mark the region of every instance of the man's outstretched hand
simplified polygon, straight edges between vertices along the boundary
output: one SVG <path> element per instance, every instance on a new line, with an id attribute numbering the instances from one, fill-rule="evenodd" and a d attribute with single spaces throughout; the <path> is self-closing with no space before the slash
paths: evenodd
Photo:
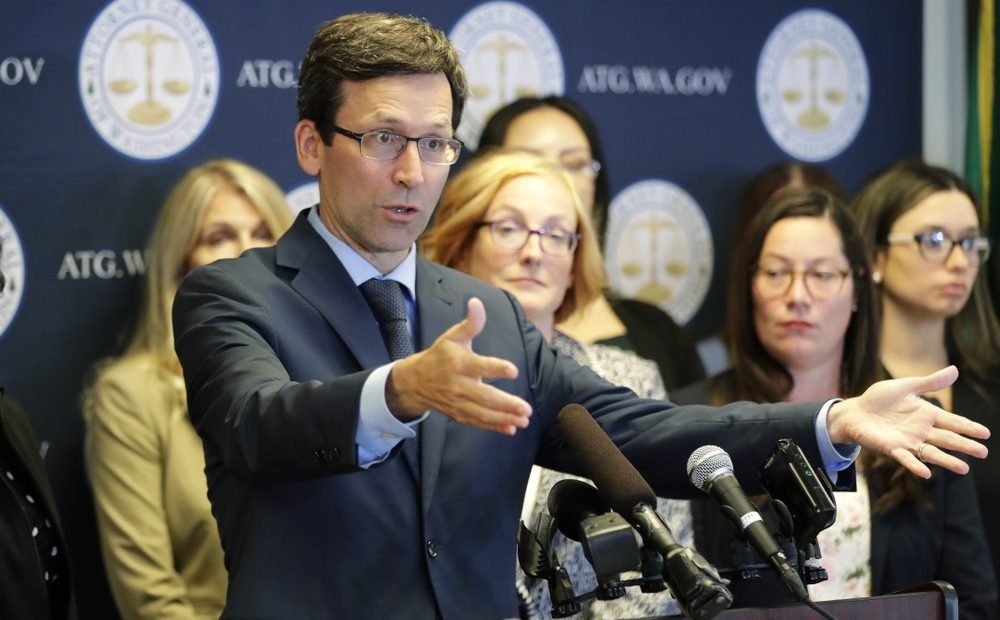
<path id="1" fill-rule="evenodd" d="M 439 337 L 431 347 L 401 360 L 393 367 L 386 385 L 386 400 L 390 411 L 398 418 L 404 421 L 418 417 L 428 410 L 436 410 L 462 423 L 512 435 L 520 428 L 527 428 L 532 410 L 528 402 L 483 382 L 494 378 L 515 379 L 519 371 L 513 363 L 499 358 L 479 355 L 472 350 L 472 340 L 483 331 L 486 320 L 485 308 L 479 298 L 473 298 L 468 302 L 466 318 L 453 326 Z"/>
<path id="2" fill-rule="evenodd" d="M 875 383 L 859 396 L 836 403 L 830 409 L 827 422 L 831 440 L 835 443 L 854 443 L 894 458 L 914 474 L 923 478 L 929 478 L 931 474 L 928 464 L 937 464 L 960 475 L 968 472 L 968 464 L 944 450 L 950 450 L 981 458 L 987 457 L 987 448 L 973 439 L 986 439 L 991 435 L 988 428 L 959 415 L 948 412 L 920 397 L 920 395 L 947 387 L 957 379 L 958 371 L 953 365 L 926 376 L 888 380 Z"/>

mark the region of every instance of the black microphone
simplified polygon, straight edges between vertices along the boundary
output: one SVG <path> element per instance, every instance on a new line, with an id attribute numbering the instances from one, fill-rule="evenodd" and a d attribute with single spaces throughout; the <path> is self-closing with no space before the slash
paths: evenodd
<path id="1" fill-rule="evenodd" d="M 585 470 L 596 485 L 601 498 L 609 507 L 629 520 L 641 535 L 645 544 L 656 549 L 664 557 L 664 577 L 674 597 L 686 615 L 693 618 L 711 618 L 730 606 L 733 599 L 724 581 L 710 564 L 696 552 L 679 544 L 653 507 L 656 501 L 656 495 L 639 473 L 620 451 L 588 412 L 580 405 L 571 404 L 563 408 L 558 417 L 558 422 L 564 436 L 579 458 Z"/>
<path id="2" fill-rule="evenodd" d="M 689 479 L 699 489 L 713 496 L 738 533 L 745 538 L 766 561 L 793 595 L 802 602 L 809 600 L 808 593 L 799 576 L 765 525 L 757 509 L 750 501 L 733 473 L 733 465 L 730 456 L 719 446 L 706 445 L 695 450 L 688 459 L 687 468 Z"/>
<path id="3" fill-rule="evenodd" d="M 639 547 L 631 527 L 621 516 L 613 512 L 602 502 L 597 489 L 585 482 L 573 479 L 564 479 L 557 482 L 550 491 L 547 501 L 548 509 L 560 531 L 568 538 L 580 543 L 586 558 L 593 568 L 598 583 L 597 596 L 599 600 L 611 600 L 625 595 L 625 587 L 621 584 L 620 573 L 638 568 L 640 563 Z"/>
<path id="4" fill-rule="evenodd" d="M 587 518 L 606 513 L 610 510 L 601 500 L 596 488 L 582 481 L 573 479 L 563 479 L 555 483 L 549 493 L 547 500 L 548 513 L 553 517 L 560 532 L 569 539 L 581 542 L 581 523 Z"/>

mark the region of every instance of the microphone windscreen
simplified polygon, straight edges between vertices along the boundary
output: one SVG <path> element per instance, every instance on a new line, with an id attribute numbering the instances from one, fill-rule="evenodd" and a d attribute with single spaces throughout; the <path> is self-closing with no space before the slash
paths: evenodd
<path id="1" fill-rule="evenodd" d="M 548 512 L 555 520 L 560 532 L 568 538 L 580 542 L 580 523 L 588 517 L 605 513 L 609 511 L 608 507 L 602 501 L 597 489 L 591 485 L 577 479 L 564 479 L 557 482 L 550 491 L 547 500 Z"/>
<path id="2" fill-rule="evenodd" d="M 563 408 L 558 416 L 558 423 L 565 438 L 575 452 L 588 475 L 595 483 L 602 499 L 613 510 L 622 515 L 629 515 L 636 504 L 643 503 L 653 506 L 656 502 L 655 493 L 635 468 L 625 457 L 587 410 L 577 404 L 570 404 Z"/>
<path id="3" fill-rule="evenodd" d="M 698 447 L 690 456 L 687 463 L 687 472 L 692 484 L 703 491 L 708 492 L 711 482 L 719 475 L 723 473 L 733 473 L 733 464 L 730 456 L 720 447 L 712 445 Z"/>

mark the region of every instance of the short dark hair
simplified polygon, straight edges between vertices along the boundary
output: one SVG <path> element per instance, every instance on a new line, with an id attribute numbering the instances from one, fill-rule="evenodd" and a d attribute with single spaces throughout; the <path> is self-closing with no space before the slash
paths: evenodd
<path id="1" fill-rule="evenodd" d="M 752 285 L 753 270 L 758 261 L 766 236 L 777 221 L 792 217 L 813 217 L 827 219 L 839 230 L 843 251 L 852 272 L 856 308 L 846 330 L 840 381 L 840 394 L 846 397 L 860 394 L 880 376 L 879 345 L 880 332 L 876 294 L 870 278 L 870 262 L 859 228 L 844 204 L 825 190 L 818 188 L 789 190 L 767 204 L 752 219 L 737 244 L 731 259 L 726 322 L 726 339 L 733 366 L 726 379 L 718 386 L 726 385 L 727 394 L 718 394 L 718 401 L 751 400 L 762 402 L 778 402 L 784 399 L 793 386 L 787 369 L 766 351 L 754 327 Z M 784 382 L 775 380 L 784 376 Z"/>
<path id="2" fill-rule="evenodd" d="M 592 157 L 603 165 L 595 178 L 595 194 L 591 218 L 599 244 L 603 248 L 605 239 L 610 192 L 607 164 L 596 125 L 593 120 L 581 106 L 568 97 L 556 95 L 541 97 L 525 97 L 513 101 L 495 111 L 485 125 L 478 142 L 480 150 L 497 147 L 503 147 L 509 127 L 516 118 L 535 109 L 549 107 L 562 111 L 575 120 L 587 138 Z"/>
<path id="3" fill-rule="evenodd" d="M 343 100 L 343 81 L 363 81 L 391 75 L 429 74 L 444 73 L 449 83 L 452 97 L 452 129 L 458 128 L 468 92 L 467 80 L 457 51 L 444 34 L 424 19 L 387 13 L 353 13 L 324 23 L 315 34 L 302 62 L 298 83 L 297 105 L 300 120 L 313 120 L 325 144 L 329 145 L 332 138 L 334 120 Z"/>
<path id="4" fill-rule="evenodd" d="M 842 202 L 847 203 L 847 196 L 841 184 L 829 171 L 819 165 L 792 161 L 775 164 L 764 169 L 752 178 L 744 189 L 737 214 L 735 231 L 743 231 L 754 216 L 764 207 L 767 202 L 778 195 L 781 191 L 798 185 L 802 187 L 818 187 L 825 190 L 835 198 Z"/>

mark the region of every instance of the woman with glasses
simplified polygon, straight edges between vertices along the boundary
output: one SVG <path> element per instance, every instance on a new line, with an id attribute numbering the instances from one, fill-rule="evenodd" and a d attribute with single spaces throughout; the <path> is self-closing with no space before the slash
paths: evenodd
<path id="1" fill-rule="evenodd" d="M 595 233 L 599 246 L 603 246 L 611 191 L 601 142 L 594 122 L 578 104 L 564 96 L 548 96 L 543 98 L 529 97 L 516 100 L 497 110 L 486 123 L 479 141 L 479 151 L 500 147 L 536 153 L 558 164 L 570 174 Z M 582 342 L 609 344 L 634 351 L 641 356 L 656 362 L 664 385 L 669 390 L 703 379 L 705 372 L 693 339 L 668 315 L 657 307 L 637 300 L 625 299 L 603 291 L 584 307 L 560 320 L 560 330 Z"/>
<path id="2" fill-rule="evenodd" d="M 882 319 L 880 360 L 890 376 L 902 376 L 938 364 L 955 364 L 960 370 L 959 380 L 949 388 L 929 395 L 941 402 L 942 407 L 986 424 L 1000 422 L 1000 331 L 988 289 L 988 280 L 982 268 L 991 250 L 990 240 L 981 233 L 982 222 L 974 195 L 961 178 L 947 170 L 914 160 L 898 162 L 867 181 L 851 204 L 871 253 L 873 265 L 872 279 L 880 294 Z M 1000 501 L 1000 461 L 995 457 L 974 463 L 973 471 L 995 572 L 1000 570 L 1000 522 L 993 509 Z M 997 447 L 995 439 L 984 442 L 993 451 Z"/>
<path id="3" fill-rule="evenodd" d="M 435 224 L 421 240 L 422 251 L 432 260 L 469 273 L 513 294 L 528 317 L 557 351 L 573 357 L 612 383 L 623 384 L 645 398 L 664 398 L 665 392 L 655 364 L 621 348 L 580 343 L 556 329 L 556 325 L 599 295 L 605 276 L 596 239 L 569 174 L 560 166 L 534 154 L 495 149 L 474 158 L 446 187 L 440 200 Z M 584 618 L 656 616 L 679 612 L 669 593 L 645 594 L 632 587 L 624 598 L 584 605 Z M 577 595 L 592 591 L 598 584 L 580 545 L 557 534 L 552 551 L 567 570 Z M 551 486 L 568 475 L 535 467 L 525 497 L 525 523 L 534 528 L 534 516 L 544 510 Z M 525 616 L 548 619 L 552 605 L 546 582 L 518 574 L 518 590 L 525 603 Z M 660 500 L 657 507 L 682 544 L 692 544 L 688 502 Z"/>
<path id="4" fill-rule="evenodd" d="M 879 378 L 877 301 L 870 277 L 869 260 L 858 228 L 844 205 L 820 188 L 790 190 L 770 201 L 750 222 L 733 253 L 730 272 L 725 335 L 733 367 L 674 395 L 674 402 L 720 404 L 741 400 L 764 402 L 801 402 L 856 396 Z M 838 506 L 836 523 L 818 536 L 822 566 L 829 572 L 829 580 L 810 587 L 811 596 L 818 600 L 861 597 L 887 593 L 936 579 L 948 581 L 958 589 L 963 618 L 989 618 L 996 604 L 996 588 L 986 551 L 971 479 L 936 469 L 928 482 L 909 475 L 891 459 L 865 451 L 858 459 L 857 493 L 835 493 Z M 740 558 L 714 550 L 728 550 L 730 526 L 709 499 L 693 502 L 696 546 L 719 566 L 737 566 Z M 789 596 L 774 576 L 765 573 L 760 579 L 732 584 L 736 606 L 769 605 L 787 601 Z"/>
<path id="5" fill-rule="evenodd" d="M 271 245 L 292 222 L 281 188 L 259 170 L 232 159 L 216 159 L 189 170 L 168 195 L 153 230 L 148 251 L 148 263 L 138 323 L 124 355 L 100 364 L 94 384 L 84 392 L 84 415 L 87 428 L 85 462 L 93 490 L 99 536 L 108 580 L 120 615 L 124 620 L 175 618 L 197 619 L 218 618 L 225 604 L 227 577 L 217 526 L 208 501 L 203 445 L 188 415 L 183 377 L 175 350 L 170 310 L 178 287 L 186 272 L 220 259 L 236 257 L 249 248 Z"/>

